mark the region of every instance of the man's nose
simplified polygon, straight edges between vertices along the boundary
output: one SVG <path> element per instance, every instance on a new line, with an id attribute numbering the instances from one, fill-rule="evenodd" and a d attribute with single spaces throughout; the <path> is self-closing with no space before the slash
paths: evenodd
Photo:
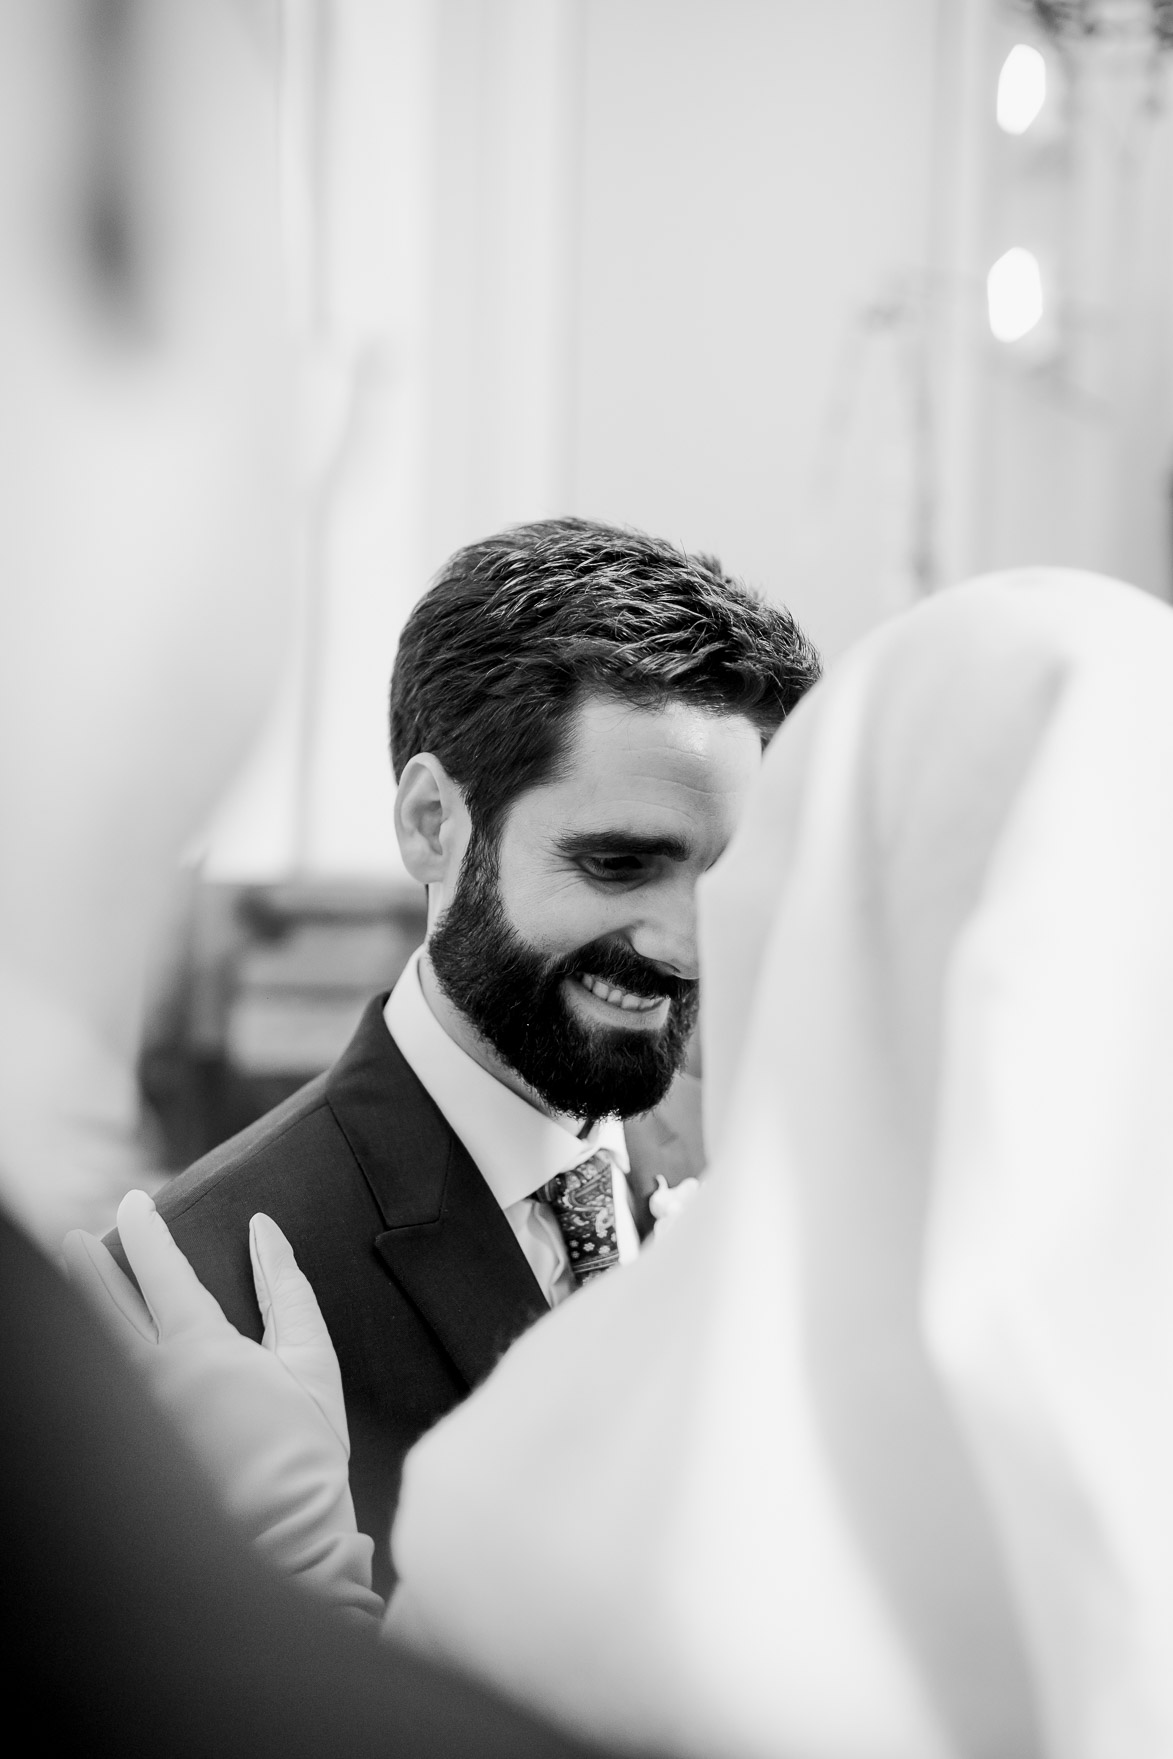
<path id="1" fill-rule="evenodd" d="M 634 951 L 669 976 L 694 981 L 698 976 L 697 927 L 695 884 L 681 882 L 664 893 L 629 928 L 627 938 Z"/>

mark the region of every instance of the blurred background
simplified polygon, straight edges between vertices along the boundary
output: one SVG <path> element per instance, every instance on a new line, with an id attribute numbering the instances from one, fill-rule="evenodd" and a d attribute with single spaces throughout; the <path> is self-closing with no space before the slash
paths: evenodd
<path id="1" fill-rule="evenodd" d="M 272 612 L 277 691 L 248 757 L 191 842 L 136 1034 L 152 1165 L 181 1166 L 333 1060 L 371 992 L 391 983 L 423 929 L 423 901 L 399 869 L 392 832 L 385 695 L 399 627 L 435 569 L 456 546 L 513 522 L 568 512 L 638 526 L 707 552 L 794 611 L 829 660 L 890 614 L 956 579 L 1013 563 L 1063 563 L 1119 575 L 1164 598 L 1173 595 L 1173 124 L 1171 0 L 262 0 L 228 5 L 276 143 L 277 210 L 296 387 L 297 489 L 287 564 L 293 608 Z M 107 85 L 147 0 L 90 0 L 89 76 Z M 235 638 L 230 610 L 218 629 L 225 654 Z"/>

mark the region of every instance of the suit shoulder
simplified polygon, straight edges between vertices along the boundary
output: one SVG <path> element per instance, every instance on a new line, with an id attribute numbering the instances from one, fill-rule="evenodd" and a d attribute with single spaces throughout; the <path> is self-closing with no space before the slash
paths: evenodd
<path id="1" fill-rule="evenodd" d="M 160 1208 L 167 1215 L 178 1216 L 219 1185 L 247 1182 L 252 1175 L 262 1178 L 278 1163 L 292 1168 L 308 1152 L 320 1152 L 323 1134 L 343 1139 L 326 1099 L 327 1075 L 319 1075 L 264 1116 L 198 1159 L 185 1171 L 169 1181 Z"/>

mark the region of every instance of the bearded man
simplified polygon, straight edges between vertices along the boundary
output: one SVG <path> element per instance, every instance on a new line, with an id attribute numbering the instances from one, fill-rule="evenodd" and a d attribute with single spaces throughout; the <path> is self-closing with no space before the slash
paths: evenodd
<path id="1" fill-rule="evenodd" d="M 403 633 L 390 692 L 396 831 L 407 871 L 427 888 L 428 936 L 389 996 L 375 997 L 339 1063 L 283 1105 L 178 1177 L 158 1204 L 179 1246 L 240 1331 L 262 1336 L 247 1247 L 249 1218 L 260 1210 L 279 1221 L 316 1293 L 340 1359 L 350 1432 L 352 1486 L 360 1527 L 384 1546 L 405 1450 L 478 1383 L 525 1328 L 587 1280 L 637 1255 L 647 1204 L 632 1201 L 623 1121 L 660 1106 L 684 1062 L 697 1008 L 694 889 L 728 843 L 769 738 L 818 673 L 818 658 L 791 618 L 729 578 L 715 561 L 630 532 L 568 518 L 510 530 L 457 552 L 413 611 Z"/>

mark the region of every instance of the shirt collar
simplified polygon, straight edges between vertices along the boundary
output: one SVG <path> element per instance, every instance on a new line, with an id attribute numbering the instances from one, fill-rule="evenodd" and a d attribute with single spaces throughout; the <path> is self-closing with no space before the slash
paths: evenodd
<path id="1" fill-rule="evenodd" d="M 450 1037 L 430 1009 L 421 986 L 419 968 L 422 949 L 417 949 L 402 973 L 383 1011 L 387 1028 L 404 1057 L 474 1161 L 502 1208 L 528 1197 L 551 1178 L 583 1161 L 602 1146 L 610 1149 L 625 1172 L 629 1164 L 621 1121 L 614 1118 L 602 1119 L 587 1136 L 580 1136 L 574 1119 L 552 1119 L 490 1074 Z"/>

